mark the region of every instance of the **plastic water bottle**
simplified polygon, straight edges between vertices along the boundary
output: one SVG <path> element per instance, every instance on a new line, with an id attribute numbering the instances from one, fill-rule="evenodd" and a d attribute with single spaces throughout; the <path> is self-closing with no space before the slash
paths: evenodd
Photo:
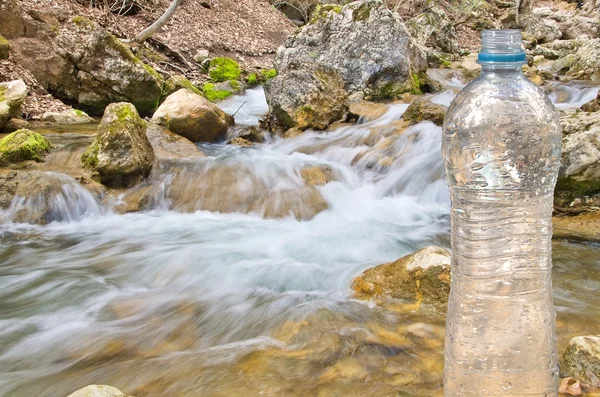
<path id="1" fill-rule="evenodd" d="M 450 106 L 444 123 L 443 152 L 452 201 L 452 277 L 446 331 L 444 383 L 445 397 L 464 396 L 557 396 L 558 382 L 557 352 L 551 278 L 551 252 L 553 193 L 560 163 L 561 133 L 556 110 L 545 94 L 525 77 L 521 70 L 525 60 L 519 30 L 489 30 L 482 33 L 483 48 L 477 61 L 482 67 L 481 75 L 459 93 Z"/>

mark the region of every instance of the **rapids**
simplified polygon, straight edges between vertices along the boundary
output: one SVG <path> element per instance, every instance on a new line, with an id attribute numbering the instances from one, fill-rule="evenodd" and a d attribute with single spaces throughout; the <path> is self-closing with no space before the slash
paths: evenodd
<path id="1" fill-rule="evenodd" d="M 71 177 L 51 171 L 39 177 L 56 182 L 31 200 L 15 199 L 9 210 L 3 212 L 0 230 L 0 397 L 63 396 L 88 384 L 109 384 L 135 396 L 396 396 L 399 391 L 440 397 L 444 316 L 431 312 L 407 312 L 392 305 L 381 308 L 353 299 L 348 284 L 366 268 L 396 259 L 426 245 L 449 246 L 449 200 L 440 152 L 441 128 L 425 121 L 401 131 L 395 125 L 408 105 L 391 103 L 383 116 L 323 133 L 309 131 L 297 137 L 244 148 L 227 145 L 200 145 L 206 157 L 166 162 L 152 173 L 149 185 L 152 198 L 142 212 L 119 215 L 113 208 L 123 196 L 109 202 L 88 191 Z M 600 324 L 591 321 L 600 289 L 600 246 L 556 240 L 554 282 L 561 350 L 572 335 L 600 333 Z M 256 125 L 267 110 L 262 89 L 258 88 L 220 104 L 227 112 L 236 113 L 237 124 Z M 90 136 L 74 127 L 65 136 L 63 131 L 44 131 L 62 142 L 65 152 L 56 153 L 49 163 L 71 164 Z M 51 207 L 52 219 L 44 226 L 16 222 L 15 214 L 34 214 L 41 202 Z M 302 172 L 307 166 L 331 170 L 331 182 L 310 187 Z M 447 105 L 453 97 L 458 80 L 448 79 L 445 91 L 432 97 L 433 102 Z M 590 95 L 585 88 L 569 87 L 571 105 Z M 322 197 L 326 208 L 314 208 L 308 189 Z"/>

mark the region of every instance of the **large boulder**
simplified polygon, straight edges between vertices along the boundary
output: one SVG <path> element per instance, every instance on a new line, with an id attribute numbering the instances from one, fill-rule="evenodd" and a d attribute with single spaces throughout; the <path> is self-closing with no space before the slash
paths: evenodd
<path id="1" fill-rule="evenodd" d="M 127 187 L 141 181 L 150 174 L 155 156 L 153 149 L 146 135 L 146 122 L 141 119 L 135 107 L 128 103 L 116 103 L 108 106 L 98 128 L 98 133 L 94 142 L 86 151 L 82 157 L 83 164 L 97 173 L 101 183 L 107 186 L 116 187 Z"/>
<path id="2" fill-rule="evenodd" d="M 117 389 L 113 387 L 104 385 L 91 385 L 84 388 L 78 390 L 66 397 L 127 397 L 124 393 Z"/>
<path id="3" fill-rule="evenodd" d="M 547 43 L 562 38 L 562 33 L 557 22 L 551 19 L 544 18 L 535 14 L 520 14 L 517 19 L 518 26 L 523 32 L 525 38 L 532 39 L 540 43 Z"/>
<path id="4" fill-rule="evenodd" d="M 224 139 L 227 132 L 228 128 L 234 124 L 234 120 L 232 116 L 226 113 L 217 106 L 208 101 L 207 99 L 186 89 L 182 89 L 170 95 L 154 114 L 152 120 L 157 123 L 167 128 L 173 132 L 186 138 L 194 142 L 215 142 Z"/>
<path id="5" fill-rule="evenodd" d="M 158 160 L 169 159 L 194 158 L 204 156 L 204 155 L 193 142 L 162 127 L 153 123 L 148 123 L 147 126 L 146 134 L 154 150 L 155 156 Z"/>
<path id="6" fill-rule="evenodd" d="M 460 52 L 460 48 L 457 39 L 457 35 L 453 22 L 442 8 L 435 5 L 427 8 L 427 12 L 424 12 L 411 19 L 407 24 L 408 29 L 415 40 L 422 46 L 432 48 L 439 52 L 445 53 L 452 57 L 458 56 Z"/>
<path id="7" fill-rule="evenodd" d="M 301 130 L 309 128 L 324 130 L 333 122 L 344 119 L 348 110 L 347 101 L 348 95 L 344 88 L 344 82 L 335 69 L 309 65 L 295 69 L 286 71 L 284 75 L 280 75 L 269 82 L 266 86 L 266 96 L 270 109 L 270 114 L 276 119 L 278 124 L 286 129 L 295 127 Z"/>
<path id="8" fill-rule="evenodd" d="M 58 98 L 69 101 L 74 101 L 94 115 L 101 115 L 108 104 L 121 101 L 132 103 L 142 115 L 151 114 L 157 107 L 161 94 L 163 82 L 161 77 L 156 71 L 136 57 L 127 45 L 96 23 L 78 15 L 69 22 L 58 26 L 52 26 L 40 21 L 26 21 L 33 26 L 31 33 L 12 40 L 15 61 L 30 71 L 41 85 Z"/>
<path id="9" fill-rule="evenodd" d="M 3 129 L 8 120 L 19 117 L 21 112 L 21 106 L 28 94 L 28 90 L 25 84 L 22 80 L 17 80 L 13 81 L 0 83 L 0 131 Z"/>
<path id="10" fill-rule="evenodd" d="M 383 264 L 367 270 L 352 281 L 352 288 L 359 297 L 378 300 L 388 298 L 399 299 L 414 303 L 421 303 L 430 304 L 439 309 L 445 310 L 447 305 L 450 287 L 450 268 L 451 254 L 446 250 L 439 247 L 430 246 L 403 257 L 393 262 Z"/>
<path id="11" fill-rule="evenodd" d="M 560 119 L 563 130 L 563 139 L 562 160 L 557 187 L 557 191 L 571 192 L 574 196 L 600 191 L 600 112 L 589 113 L 578 111 L 563 111 Z"/>
<path id="12" fill-rule="evenodd" d="M 4 164 L 31 160 L 38 161 L 42 161 L 44 157 L 50 150 L 51 146 L 47 139 L 40 134 L 26 129 L 20 129 L 8 135 L 0 140 L 0 164 Z"/>
<path id="13" fill-rule="evenodd" d="M 567 349 L 560 361 L 561 374 L 575 378 L 585 382 L 595 387 L 600 387 L 600 335 L 595 336 L 580 336 L 571 339 Z"/>
<path id="14" fill-rule="evenodd" d="M 80 110 L 76 109 L 72 109 L 61 112 L 46 112 L 42 115 L 41 120 L 46 122 L 59 124 L 64 125 L 71 125 L 86 124 L 94 122 L 94 119 L 84 112 Z"/>
<path id="15" fill-rule="evenodd" d="M 316 109 L 313 103 L 298 101 L 292 105 L 296 111 L 286 111 L 284 115 L 278 114 L 278 110 L 289 106 L 289 95 L 298 91 L 307 101 L 315 97 L 321 99 L 329 94 L 326 90 L 339 87 L 340 81 L 347 93 L 378 98 L 390 98 L 407 91 L 420 91 L 423 82 L 422 75 L 426 67 L 426 58 L 419 46 L 415 43 L 398 15 L 387 8 L 381 0 L 354 1 L 344 6 L 322 6 L 315 11 L 313 19 L 296 34 L 289 37 L 284 46 L 279 49 L 276 56 L 275 65 L 278 75 L 265 86 L 271 112 L 285 127 L 295 123 L 294 118 L 286 120 L 286 115 L 292 115 L 305 105 Z M 330 114 L 328 123 L 336 121 L 341 112 L 335 111 Z M 332 100 L 341 101 L 341 95 L 332 95 Z M 333 108 L 342 109 L 343 105 L 337 104 Z"/>

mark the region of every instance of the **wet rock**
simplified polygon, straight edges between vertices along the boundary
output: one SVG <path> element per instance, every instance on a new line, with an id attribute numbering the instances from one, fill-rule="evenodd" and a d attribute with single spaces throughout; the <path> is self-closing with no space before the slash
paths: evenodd
<path id="1" fill-rule="evenodd" d="M 113 187 L 127 187 L 139 182 L 150 174 L 155 156 L 153 149 L 146 135 L 147 123 L 142 120 L 133 105 L 128 103 L 116 103 L 108 106 L 98 128 L 98 133 L 94 142 L 82 156 L 82 161 L 85 167 L 91 169 L 97 173 L 102 184 Z"/>
<path id="2" fill-rule="evenodd" d="M 14 58 L 34 75 L 39 83 L 56 97 L 68 101 L 74 101 L 91 113 L 101 115 L 107 105 L 116 102 L 131 102 L 141 115 L 147 115 L 156 109 L 161 95 L 163 79 L 156 71 L 136 57 L 127 45 L 96 23 L 84 17 L 78 16 L 60 27 L 54 27 L 42 21 L 34 21 L 35 29 L 25 37 L 14 39 Z"/>
<path id="3" fill-rule="evenodd" d="M 580 336 L 572 338 L 567 349 L 560 361 L 561 374 L 572 377 L 590 384 L 592 387 L 600 387 L 600 336 Z"/>
<path id="4" fill-rule="evenodd" d="M 86 124 L 94 122 L 94 119 L 81 110 L 72 109 L 62 112 L 48 112 L 44 113 L 41 117 L 42 121 L 59 124 L 65 125 L 69 125 Z"/>
<path id="5" fill-rule="evenodd" d="M 242 147 L 250 147 L 254 146 L 254 143 L 244 138 L 240 137 L 236 137 L 232 139 L 231 139 L 226 143 L 230 144 L 235 145 Z"/>
<path id="6" fill-rule="evenodd" d="M 592 100 L 581 106 L 581 110 L 585 111 L 586 112 L 595 112 L 600 111 L 600 90 L 596 98 Z"/>
<path id="7" fill-rule="evenodd" d="M 2 169 L 0 173 L 0 207 L 7 210 L 3 213 L 3 221 L 10 220 L 18 223 L 45 224 L 55 221 L 73 221 L 79 219 L 87 214 L 99 212 L 100 208 L 97 202 L 98 191 L 91 192 L 72 178 L 64 174 L 52 172 L 44 172 L 35 170 L 17 171 Z"/>
<path id="8" fill-rule="evenodd" d="M 154 114 L 152 120 L 157 123 L 167 128 L 173 132 L 186 138 L 194 142 L 215 142 L 224 139 L 227 132 L 228 128 L 234 124 L 233 117 L 226 113 L 203 97 L 185 89 L 182 89 L 170 95 Z"/>
<path id="9" fill-rule="evenodd" d="M 553 237 L 565 238 L 583 241 L 587 241 L 600 242 L 600 212 L 590 212 L 572 216 L 564 215 L 558 216 L 554 216 L 552 220 L 553 226 Z"/>
<path id="10" fill-rule="evenodd" d="M 30 160 L 41 162 L 50 150 L 51 146 L 47 139 L 40 134 L 26 129 L 20 129 L 8 135 L 0 140 L 0 164 L 15 163 Z"/>
<path id="11" fill-rule="evenodd" d="M 426 56 L 411 37 L 398 15 L 390 10 L 379 0 L 365 0 L 353 2 L 344 6 L 321 6 L 314 14 L 314 18 L 296 34 L 288 38 L 284 46 L 277 51 L 275 65 L 278 75 L 266 85 L 267 96 L 271 111 L 286 129 L 298 125 L 317 124 L 306 128 L 317 128 L 322 129 L 342 116 L 345 111 L 344 98 L 341 91 L 376 98 L 391 98 L 407 91 L 420 91 L 426 87 L 426 80 L 423 76 L 426 66 Z M 305 105 L 313 107 L 308 113 L 316 112 L 316 102 L 326 102 L 329 117 L 324 117 L 317 123 L 299 122 L 294 115 Z M 290 101 L 295 94 L 299 94 L 302 100 Z M 310 101 L 314 95 L 319 101 Z M 369 48 L 368 53 L 363 50 Z"/>
<path id="12" fill-rule="evenodd" d="M 29 126 L 29 122 L 25 120 L 17 118 L 13 118 L 9 120 L 5 123 L 4 129 L 4 133 L 8 133 L 16 131 L 20 129 L 27 129 Z"/>
<path id="13" fill-rule="evenodd" d="M 10 49 L 11 47 L 9 42 L 1 35 L 0 36 L 0 58 L 1 60 L 5 60 L 9 58 Z"/>
<path id="14" fill-rule="evenodd" d="M 359 298 L 382 300 L 388 298 L 406 300 L 410 302 L 430 304 L 441 310 L 446 310 L 450 286 L 450 264 L 451 256 L 449 252 L 443 248 L 430 246 L 402 258 L 394 262 L 383 264 L 367 270 L 353 281 L 351 286 Z"/>
<path id="15" fill-rule="evenodd" d="M 310 166 L 306 167 L 301 170 L 301 175 L 307 185 L 316 186 L 321 186 L 336 180 L 333 170 L 327 166 L 322 165 L 320 166 Z"/>
<path id="16" fill-rule="evenodd" d="M 196 94 L 202 95 L 202 91 L 195 86 L 183 75 L 174 75 L 169 78 L 165 83 L 163 88 L 162 99 L 164 99 L 175 92 L 183 88 Z"/>
<path id="17" fill-rule="evenodd" d="M 578 396 L 583 394 L 580 381 L 573 378 L 565 378 L 561 380 L 559 387 L 559 393 L 564 393 L 573 396 Z"/>
<path id="18" fill-rule="evenodd" d="M 158 125 L 153 123 L 147 123 L 146 135 L 154 151 L 155 157 L 159 160 L 169 159 L 192 158 L 203 157 L 204 155 L 193 142 Z"/>
<path id="19" fill-rule="evenodd" d="M 255 126 L 235 125 L 237 126 L 232 127 L 232 136 L 242 138 L 250 142 L 256 143 L 260 143 L 264 142 L 263 132 L 257 127 Z"/>
<path id="20" fill-rule="evenodd" d="M 547 43 L 562 38 L 562 33 L 557 22 L 551 19 L 547 19 L 534 14 L 520 14 L 517 18 L 519 28 L 528 36 L 532 38 L 539 43 Z"/>
<path id="21" fill-rule="evenodd" d="M 68 396 L 66 397 L 128 397 L 123 393 L 119 390 L 113 387 L 104 385 L 91 385 L 76 391 Z"/>
<path id="22" fill-rule="evenodd" d="M 212 83 L 205 83 L 203 87 L 203 94 L 209 101 L 214 102 L 218 102 L 222 100 L 230 97 L 234 95 L 240 95 L 245 92 L 243 84 L 239 81 L 235 80 L 230 80 L 228 81 L 214 84 Z"/>
<path id="23" fill-rule="evenodd" d="M 328 209 L 328 204 L 320 192 L 314 186 L 304 186 L 294 189 L 284 190 L 271 192 L 271 193 L 256 200 L 250 208 L 250 212 L 255 212 L 260 214 L 267 218 L 272 218 L 293 217 L 299 220 L 310 220 L 320 212 Z"/>
<path id="24" fill-rule="evenodd" d="M 407 27 L 413 37 L 418 43 L 424 47 L 434 48 L 436 51 L 448 54 L 451 56 L 456 56 L 460 53 L 460 49 L 454 24 L 442 8 L 434 4 L 427 7 L 427 11 L 420 14 L 413 18 L 407 23 Z"/>
<path id="25" fill-rule="evenodd" d="M 344 82 L 336 70 L 306 65 L 300 68 L 282 73 L 265 85 L 265 91 L 271 114 L 277 119 L 277 124 L 287 130 L 294 127 L 301 130 L 310 129 L 324 130 L 334 122 L 345 119 L 347 112 L 347 94 L 344 88 Z"/>
<path id="26" fill-rule="evenodd" d="M 446 111 L 446 107 L 438 104 L 435 104 L 428 100 L 423 98 L 416 98 L 411 104 L 404 113 L 402 117 L 406 120 L 408 120 L 415 124 L 422 121 L 431 121 L 437 125 L 442 127 Z"/>
<path id="27" fill-rule="evenodd" d="M 21 80 L 17 80 L 13 81 L 0 83 L 0 131 L 4 128 L 6 122 L 12 118 L 19 118 L 21 111 L 21 105 L 27 96 L 28 90 L 26 84 Z"/>
<path id="28" fill-rule="evenodd" d="M 596 192 L 600 189 L 600 112 L 589 113 L 578 111 L 563 111 L 560 118 L 563 134 L 563 144 L 561 165 L 557 187 L 557 191 L 567 191 L 577 195 Z"/>
<path id="29" fill-rule="evenodd" d="M 481 66 L 477 63 L 478 53 L 471 53 L 462 60 L 459 66 L 461 70 L 463 76 L 466 81 L 470 81 L 479 75 L 481 70 Z"/>
<path id="30" fill-rule="evenodd" d="M 156 189 L 152 186 L 148 184 L 144 184 L 135 187 L 123 194 L 116 201 L 112 206 L 113 211 L 121 214 L 139 212 L 153 209 L 158 201 Z"/>
<path id="31" fill-rule="evenodd" d="M 380 103 L 371 102 L 362 100 L 362 101 L 351 102 L 349 105 L 349 116 L 358 119 L 362 118 L 363 120 L 370 121 L 377 119 L 384 115 L 388 109 L 388 105 Z"/>

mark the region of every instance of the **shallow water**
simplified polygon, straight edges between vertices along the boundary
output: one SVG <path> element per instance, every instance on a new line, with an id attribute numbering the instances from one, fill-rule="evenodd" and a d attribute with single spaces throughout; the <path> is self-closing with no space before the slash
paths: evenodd
<path id="1" fill-rule="evenodd" d="M 208 157 L 165 165 L 151 177 L 164 191 L 146 212 L 123 215 L 114 214 L 110 205 L 92 197 L 83 210 L 73 205 L 89 199 L 58 192 L 51 193 L 57 221 L 44 226 L 5 222 L 0 229 L 0 395 L 14 397 L 35 396 L 64 396 L 88 384 L 109 384 L 135 396 L 396 396 L 400 390 L 420 396 L 441 396 L 444 316 L 427 310 L 416 311 L 396 303 L 379 308 L 352 298 L 349 282 L 368 267 L 390 261 L 429 244 L 448 246 L 449 202 L 440 151 L 441 129 L 428 121 L 402 130 L 393 126 L 407 106 L 398 103 L 379 119 L 327 133 L 307 132 L 298 137 L 249 148 L 214 145 L 202 146 Z M 560 350 L 573 335 L 600 333 L 600 323 L 593 320 L 600 289 L 600 246 L 558 241 L 554 245 L 554 279 Z M 293 210 L 268 219 L 263 206 L 249 206 L 235 197 L 275 195 L 291 191 L 291 201 L 304 206 L 302 169 L 307 166 L 330 167 L 335 181 L 316 188 L 329 208 L 300 221 Z M 206 196 L 194 196 L 207 180 L 203 175 L 218 175 L 231 190 L 215 184 L 219 201 L 236 205 L 210 207 Z M 264 103 L 253 104 L 238 111 L 237 122 L 253 124 L 265 110 Z M 251 91 L 250 98 L 235 98 L 223 105 L 229 110 L 246 101 L 260 100 L 260 92 Z M 173 173 L 184 173 L 186 184 L 173 186 Z M 77 182 L 71 178 L 63 184 L 76 192 Z M 446 102 L 450 96 L 438 93 L 437 100 Z"/>

